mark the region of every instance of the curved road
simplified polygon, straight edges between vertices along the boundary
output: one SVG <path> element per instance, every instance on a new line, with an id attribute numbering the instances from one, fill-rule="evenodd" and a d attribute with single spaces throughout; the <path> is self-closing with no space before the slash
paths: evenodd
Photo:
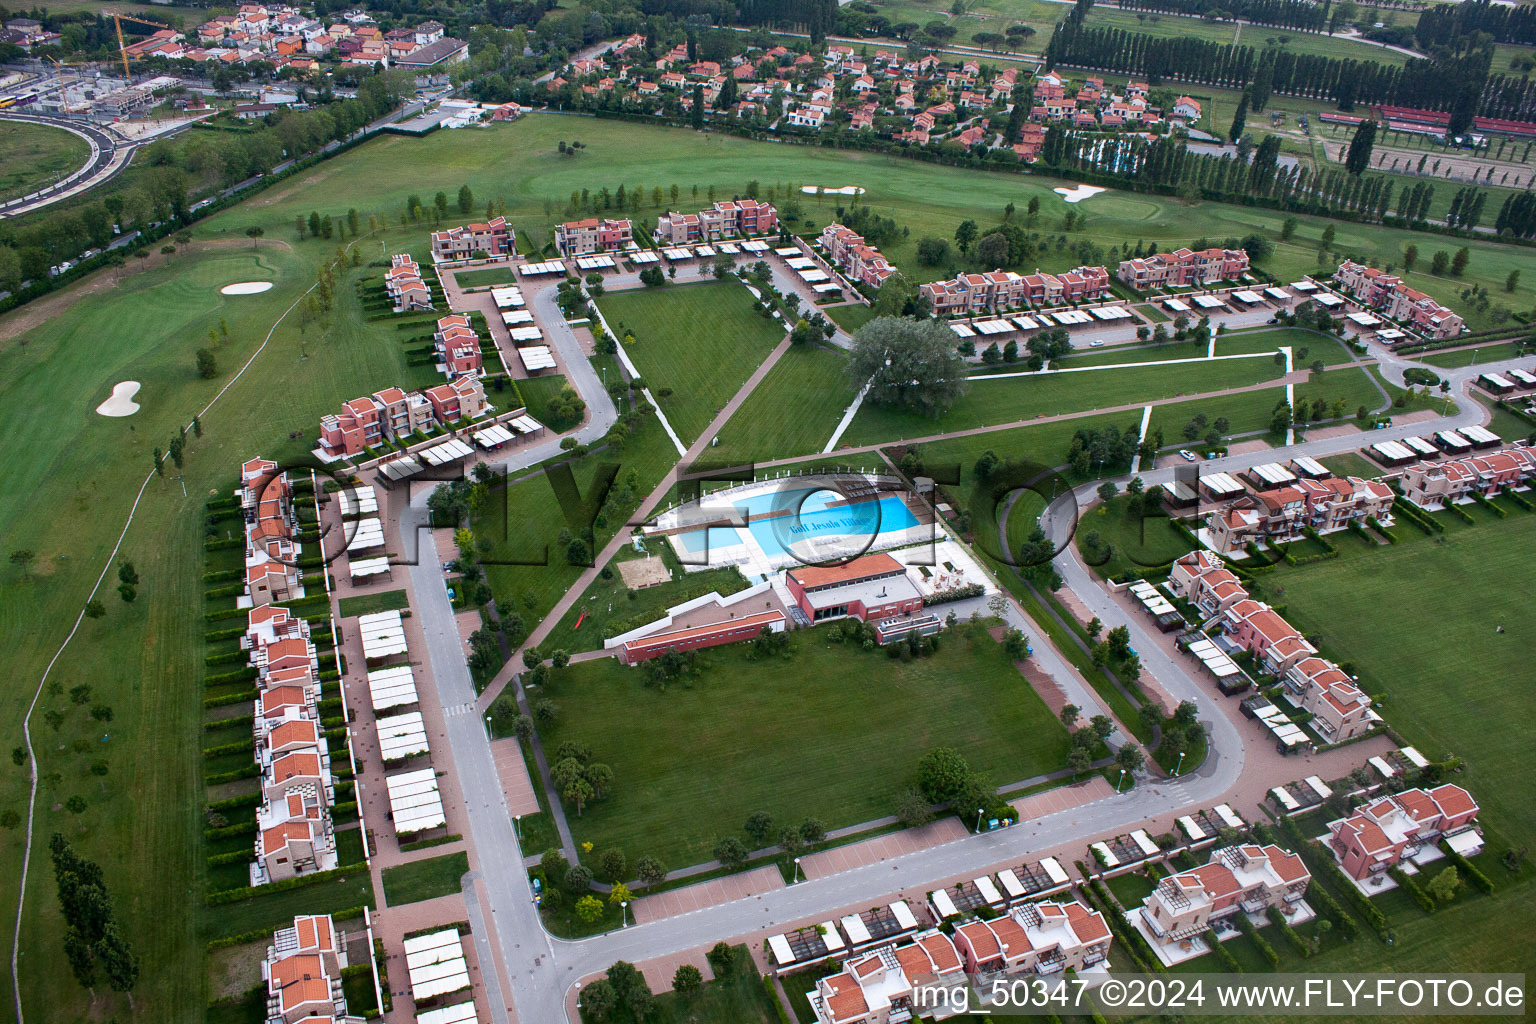
<path id="1" fill-rule="evenodd" d="M 92 187 L 113 177 L 123 168 L 136 145 L 119 141 L 104 131 L 87 123 L 64 118 L 7 111 L 0 113 L 0 120 L 46 125 L 70 132 L 86 140 L 90 146 L 90 158 L 82 167 L 55 184 L 30 194 L 0 204 L 0 217 L 11 217 L 30 212 Z"/>

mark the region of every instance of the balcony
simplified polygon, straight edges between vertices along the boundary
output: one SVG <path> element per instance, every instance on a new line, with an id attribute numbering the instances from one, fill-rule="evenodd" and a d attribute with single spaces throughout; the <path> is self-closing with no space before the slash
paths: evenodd
<path id="1" fill-rule="evenodd" d="M 1051 974 L 1063 972 L 1067 965 L 1066 958 L 1058 952 L 1043 957 L 1038 961 L 1035 970 L 1037 974 Z"/>

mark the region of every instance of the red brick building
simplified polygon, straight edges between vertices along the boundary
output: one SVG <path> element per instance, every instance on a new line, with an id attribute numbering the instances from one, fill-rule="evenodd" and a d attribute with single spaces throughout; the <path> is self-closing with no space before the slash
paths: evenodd
<path id="1" fill-rule="evenodd" d="M 807 566 L 790 570 L 785 575 L 785 584 L 804 614 L 813 622 L 848 616 L 868 621 L 901 616 L 910 616 L 923 609 L 922 595 L 908 577 L 906 567 L 889 555 L 883 553 L 860 557 L 842 565 L 829 567 Z"/>

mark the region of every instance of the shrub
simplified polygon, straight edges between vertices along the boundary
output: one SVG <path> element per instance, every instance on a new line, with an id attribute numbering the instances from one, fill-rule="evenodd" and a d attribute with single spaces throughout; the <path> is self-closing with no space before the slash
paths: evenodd
<path id="1" fill-rule="evenodd" d="M 1415 878 L 1407 874 L 1398 867 L 1394 866 L 1388 869 L 1388 874 L 1415 902 L 1425 913 L 1433 913 L 1436 908 L 1434 900 L 1418 883 Z"/>
<path id="2" fill-rule="evenodd" d="M 1288 922 L 1278 908 L 1270 907 L 1266 915 L 1272 924 L 1274 924 L 1280 933 L 1304 959 L 1311 956 L 1311 949 L 1306 940 L 1302 938 Z"/>
<path id="3" fill-rule="evenodd" d="M 1279 956 L 1267 940 L 1261 935 L 1248 917 L 1246 913 L 1238 913 L 1235 918 L 1240 930 L 1250 939 L 1262 957 L 1270 966 L 1272 970 L 1277 968 L 1279 963 Z"/>
<path id="4" fill-rule="evenodd" d="M 1241 966 L 1231 952 L 1226 949 L 1213 930 L 1208 930 L 1204 933 L 1203 938 L 1215 957 L 1221 964 L 1226 972 L 1236 974 L 1243 973 Z"/>
<path id="5" fill-rule="evenodd" d="M 1461 854 L 1452 849 L 1442 840 L 1441 847 L 1452 864 L 1456 866 L 1464 877 L 1473 885 L 1485 893 L 1492 894 L 1494 890 L 1494 884 L 1488 876 Z"/>

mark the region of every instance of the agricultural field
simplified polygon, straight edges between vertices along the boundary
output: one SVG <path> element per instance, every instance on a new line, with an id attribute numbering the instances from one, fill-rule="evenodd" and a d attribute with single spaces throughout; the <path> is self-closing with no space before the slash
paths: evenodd
<path id="1" fill-rule="evenodd" d="M 78 170 L 89 156 L 90 148 L 86 140 L 68 131 L 39 124 L 14 121 L 0 121 L 0 201 L 26 195 Z"/>
<path id="2" fill-rule="evenodd" d="M 572 665 L 556 673 L 546 693 L 566 708 L 558 723 L 541 731 L 548 750 L 568 740 L 585 743 L 615 773 L 614 795 L 567 814 L 577 842 L 592 841 L 598 851 L 617 845 L 632 859 L 653 855 L 670 869 L 709 860 L 719 837 L 737 834 L 748 815 L 765 810 L 783 825 L 817 816 L 830 830 L 890 814 L 905 783 L 915 780 L 917 760 L 933 746 L 952 745 L 999 786 L 1060 768 L 1067 748 L 1066 732 L 989 635 L 954 634 L 936 655 L 916 660 L 888 660 L 886 650 L 867 652 L 828 641 L 826 629 L 796 634 L 789 660 L 751 661 L 740 646 L 699 652 L 700 672 L 657 688 L 644 685 L 645 673 L 606 659 Z"/>

